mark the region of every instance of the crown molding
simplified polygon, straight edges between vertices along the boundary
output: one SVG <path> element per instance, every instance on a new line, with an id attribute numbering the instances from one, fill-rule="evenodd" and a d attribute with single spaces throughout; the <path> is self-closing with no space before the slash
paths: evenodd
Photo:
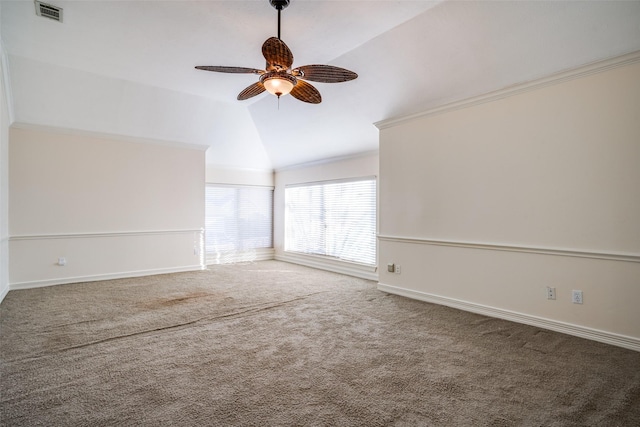
<path id="1" fill-rule="evenodd" d="M 416 119 L 432 116 L 498 100 L 572 80 L 592 75 L 616 68 L 640 62 L 640 51 L 635 51 L 624 55 L 593 63 L 573 69 L 564 71 L 542 78 L 514 85 L 495 91 L 429 109 L 425 111 L 383 120 L 373 123 L 380 130 L 393 127 Z"/>
<path id="2" fill-rule="evenodd" d="M 81 129 L 67 128 L 23 122 L 16 122 L 11 125 L 11 128 L 55 133 L 67 135 L 91 137 L 96 138 L 113 140 L 133 143 L 146 144 L 176 148 L 181 148 L 202 151 L 206 151 L 210 146 L 176 141 L 154 139 L 102 132 L 92 131 Z"/>
<path id="3" fill-rule="evenodd" d="M 271 174 L 275 171 L 271 168 L 254 168 L 240 167 L 236 167 L 225 165 L 211 163 L 207 163 L 206 167 L 213 171 L 230 172 L 244 172 L 262 174 Z"/>
<path id="4" fill-rule="evenodd" d="M 319 166 L 331 163 L 356 159 L 374 156 L 379 154 L 379 150 L 371 150 L 353 154 L 326 158 L 313 161 L 296 164 L 275 169 L 276 173 L 312 167 Z"/>

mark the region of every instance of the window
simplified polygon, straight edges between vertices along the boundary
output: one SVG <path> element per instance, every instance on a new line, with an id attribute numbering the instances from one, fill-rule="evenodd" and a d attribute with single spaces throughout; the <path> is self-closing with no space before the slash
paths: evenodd
<path id="1" fill-rule="evenodd" d="M 335 181 L 291 186 L 285 187 L 285 251 L 328 256 L 342 260 L 371 265 L 376 265 L 376 182 L 374 178 L 346 181 Z"/>
<path id="2" fill-rule="evenodd" d="M 266 187 L 251 187 L 212 185 L 207 185 L 205 191 L 205 251 L 207 264 L 215 264 L 242 261 L 252 261 L 260 259 L 271 259 L 273 250 L 272 230 L 273 226 L 273 189 Z M 264 253 L 270 254 L 265 258 Z"/>

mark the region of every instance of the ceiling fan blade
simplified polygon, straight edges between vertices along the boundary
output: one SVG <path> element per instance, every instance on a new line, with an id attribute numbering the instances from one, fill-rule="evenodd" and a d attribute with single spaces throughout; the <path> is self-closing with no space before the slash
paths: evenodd
<path id="1" fill-rule="evenodd" d="M 276 70 L 285 70 L 290 68 L 293 63 L 293 55 L 291 51 L 284 42 L 276 37 L 271 37 L 265 41 L 262 47 L 263 56 L 264 56 L 267 62 L 267 71 Z"/>
<path id="2" fill-rule="evenodd" d="M 307 65 L 296 68 L 292 73 L 295 76 L 307 80 L 326 83 L 334 83 L 343 82 L 355 79 L 359 76 L 356 73 L 346 69 L 338 67 L 326 65 Z"/>
<path id="3" fill-rule="evenodd" d="M 225 66 L 197 66 L 194 68 L 201 70 L 218 72 L 229 73 L 237 73 L 258 74 L 263 74 L 265 71 L 252 68 L 243 67 Z"/>
<path id="4" fill-rule="evenodd" d="M 296 85 L 295 85 L 290 93 L 292 96 L 301 101 L 313 104 L 317 104 L 321 103 L 321 96 L 319 92 L 315 87 L 308 83 L 302 80 L 298 80 Z"/>
<path id="5" fill-rule="evenodd" d="M 245 100 L 255 96 L 258 95 L 266 90 L 264 86 L 261 82 L 257 82 L 245 88 L 239 95 L 238 94 L 237 100 Z"/>

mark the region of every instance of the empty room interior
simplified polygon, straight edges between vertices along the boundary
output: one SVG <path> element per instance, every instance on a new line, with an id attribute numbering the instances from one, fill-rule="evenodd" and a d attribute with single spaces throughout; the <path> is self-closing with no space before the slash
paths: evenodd
<path id="1" fill-rule="evenodd" d="M 640 1 L 336 1 L 290 0 L 214 1 L 0 1 L 0 425 L 125 425 L 552 426 L 638 426 L 640 420 Z"/>

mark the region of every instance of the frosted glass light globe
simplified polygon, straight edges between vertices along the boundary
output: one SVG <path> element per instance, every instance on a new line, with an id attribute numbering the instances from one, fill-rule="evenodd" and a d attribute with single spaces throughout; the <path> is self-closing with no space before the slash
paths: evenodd
<path id="1" fill-rule="evenodd" d="M 278 97 L 289 94 L 295 85 L 293 79 L 276 75 L 274 76 L 265 78 L 262 82 L 266 90 L 270 93 Z"/>

